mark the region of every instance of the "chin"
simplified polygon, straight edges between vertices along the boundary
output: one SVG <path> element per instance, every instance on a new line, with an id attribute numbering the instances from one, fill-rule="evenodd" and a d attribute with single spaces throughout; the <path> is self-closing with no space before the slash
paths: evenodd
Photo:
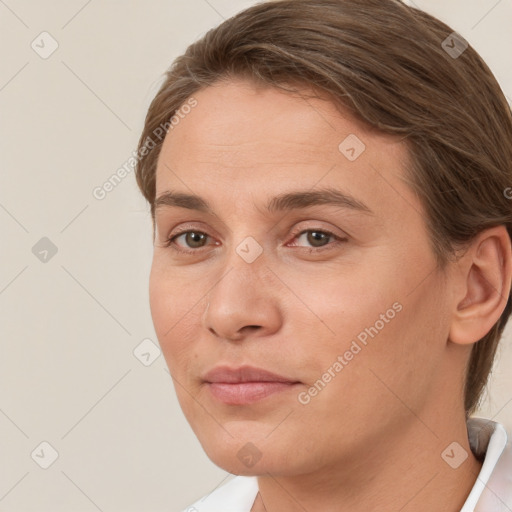
<path id="1" fill-rule="evenodd" d="M 277 438 L 271 439 L 252 435 L 231 437 L 226 432 L 222 438 L 210 438 L 206 440 L 199 438 L 204 451 L 208 457 L 215 465 L 232 474 L 246 476 L 257 476 L 269 474 L 278 475 L 289 474 L 294 472 L 301 473 L 303 469 L 301 460 L 290 459 L 297 456 L 297 450 L 291 450 L 279 442 Z M 307 461 L 304 465 L 307 467 Z"/>
<path id="2" fill-rule="evenodd" d="M 273 474 L 280 473 L 283 468 L 277 467 L 265 460 L 263 456 L 257 462 L 252 461 L 243 462 L 243 458 L 239 459 L 235 453 L 234 457 L 232 452 L 226 453 L 220 453 L 216 452 L 211 454 L 207 452 L 209 459 L 218 467 L 234 475 L 247 476 L 257 476 L 264 475 L 269 473 Z"/>

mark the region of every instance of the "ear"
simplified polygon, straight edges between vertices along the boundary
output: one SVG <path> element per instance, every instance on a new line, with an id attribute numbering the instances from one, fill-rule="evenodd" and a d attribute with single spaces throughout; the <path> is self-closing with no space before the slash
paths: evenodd
<path id="1" fill-rule="evenodd" d="M 511 288 L 512 264 L 511 241 L 505 226 L 501 225 L 483 231 L 477 235 L 467 251 L 457 263 L 458 270 L 455 300 L 455 304 L 449 336 L 450 341 L 463 345 L 475 343 L 487 334 L 500 317 L 506 306 Z"/>

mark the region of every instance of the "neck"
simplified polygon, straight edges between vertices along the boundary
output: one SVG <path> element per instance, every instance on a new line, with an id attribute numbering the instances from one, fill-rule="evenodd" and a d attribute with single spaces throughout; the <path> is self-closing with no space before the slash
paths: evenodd
<path id="1" fill-rule="evenodd" d="M 304 511 L 313 512 L 319 510 L 326 512 L 365 512 L 377 510 L 394 510 L 402 512 L 459 512 L 473 486 L 482 464 L 475 459 L 469 447 L 464 412 L 459 413 L 458 420 L 448 425 L 438 424 L 433 420 L 440 417 L 438 410 L 436 414 L 426 415 L 432 421 L 423 423 L 416 415 L 403 421 L 409 421 L 408 427 L 399 431 L 395 437 L 365 448 L 339 462 L 337 467 L 326 467 L 314 474 L 284 475 L 268 475 L 258 477 L 259 494 L 250 512 L 289 512 Z M 454 440 L 469 454 L 465 461 L 455 470 L 440 456 Z M 454 466 L 460 459 L 461 449 L 456 447 L 446 452 L 446 458 Z"/>

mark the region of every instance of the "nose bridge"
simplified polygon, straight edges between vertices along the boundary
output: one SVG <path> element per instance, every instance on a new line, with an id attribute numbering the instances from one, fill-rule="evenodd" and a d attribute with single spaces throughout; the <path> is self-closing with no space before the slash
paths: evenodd
<path id="1" fill-rule="evenodd" d="M 275 239 L 268 217 L 254 198 L 246 184 L 238 186 L 236 182 L 229 195 L 230 203 L 225 205 L 223 223 L 229 233 L 224 242 L 221 259 L 220 267 L 223 271 L 219 275 L 220 280 L 211 292 L 212 300 L 215 300 L 216 292 L 220 292 L 238 295 L 238 300 L 242 302 L 256 300 L 260 293 L 267 295 L 263 290 L 272 276 L 267 267 L 272 267 L 271 257 L 273 249 L 271 245 Z"/>
<path id="2" fill-rule="evenodd" d="M 264 285 L 266 265 L 268 262 L 262 245 L 253 236 L 246 236 L 240 242 L 236 243 L 229 247 L 223 267 L 224 271 L 219 281 L 212 291 L 215 295 L 215 289 L 226 292 L 225 288 L 235 288 L 235 293 L 240 293 L 247 297 L 258 295 L 258 290 L 262 291 Z M 252 287 L 257 283 L 260 283 L 257 290 Z"/>
<path id="3" fill-rule="evenodd" d="M 234 194 L 232 203 L 228 217 L 228 220 L 231 224 L 230 235 L 228 238 L 229 242 L 225 248 L 226 252 L 224 256 L 226 269 L 232 268 L 238 272 L 241 272 L 248 277 L 260 272 L 268 260 L 268 255 L 265 254 L 264 247 L 266 243 L 265 236 L 269 234 L 268 229 L 262 222 L 261 216 L 258 208 L 256 208 L 252 201 L 245 200 L 243 194 Z"/>

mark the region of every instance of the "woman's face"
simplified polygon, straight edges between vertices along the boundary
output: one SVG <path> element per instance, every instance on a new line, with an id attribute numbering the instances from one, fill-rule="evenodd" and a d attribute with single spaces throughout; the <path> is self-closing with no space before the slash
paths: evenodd
<path id="1" fill-rule="evenodd" d="M 447 285 L 435 265 L 419 200 L 402 180 L 407 153 L 402 142 L 370 132 L 323 100 L 296 96 L 271 88 L 257 88 L 246 81 L 234 81 L 209 87 L 194 95 L 197 103 L 166 135 L 157 166 L 156 198 L 168 192 L 198 196 L 203 200 L 161 198 L 156 211 L 156 236 L 150 280 L 150 303 L 153 322 L 183 411 L 208 456 L 219 466 L 234 474 L 300 474 L 338 463 L 400 434 L 401 430 L 419 425 L 417 414 L 440 396 L 432 396 L 441 386 L 442 358 L 449 330 L 449 319 L 444 309 Z M 205 376 L 215 368 L 226 367 L 235 370 L 249 365 L 281 376 L 287 383 L 261 382 L 263 377 L 242 371 L 231 375 Z M 165 240 L 175 237 L 168 248 Z"/>

